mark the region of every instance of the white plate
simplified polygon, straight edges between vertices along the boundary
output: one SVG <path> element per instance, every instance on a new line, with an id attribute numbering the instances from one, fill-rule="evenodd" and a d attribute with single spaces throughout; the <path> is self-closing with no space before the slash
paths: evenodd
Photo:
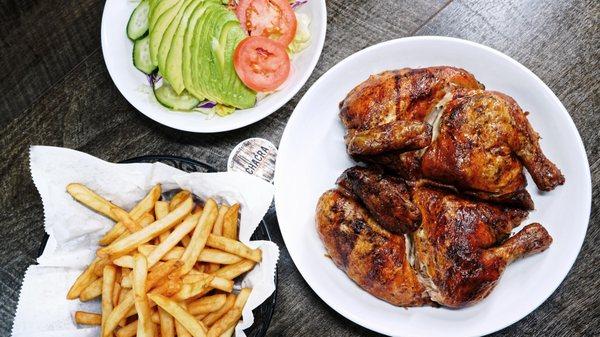
<path id="1" fill-rule="evenodd" d="M 306 49 L 293 57 L 292 64 L 292 70 L 288 79 L 278 91 L 259 101 L 257 105 L 250 109 L 240 110 L 226 117 L 212 116 L 208 117 L 200 112 L 191 113 L 172 111 L 162 106 L 155 100 L 145 75 L 134 67 L 132 60 L 132 49 L 133 43 L 126 37 L 126 25 L 133 10 L 138 2 L 123 0 L 107 0 L 104 8 L 101 29 L 101 38 L 103 55 L 110 75 L 118 89 L 133 106 L 145 115 L 157 122 L 179 130 L 207 133 L 226 131 L 240 128 L 258 121 L 266 117 L 278 109 L 291 99 L 305 83 L 316 65 L 322 50 L 326 31 L 326 6 L 324 0 L 310 0 L 295 11 L 307 14 L 310 18 L 311 43 Z"/>
<path id="2" fill-rule="evenodd" d="M 309 89 L 297 106 L 288 123 L 281 140 L 276 167 L 275 184 L 276 188 L 275 201 L 280 228 L 286 245 L 295 264 L 309 285 L 327 304 L 347 318 L 367 328 L 385 334 L 399 336 L 471 336 L 488 334 L 514 323 L 529 314 L 549 297 L 565 277 L 577 257 L 586 233 L 591 205 L 591 183 L 588 162 L 581 139 L 568 113 L 554 94 L 537 76 L 516 61 L 493 49 L 463 40 L 441 37 L 412 37 L 378 44 L 352 55 L 329 70 Z M 404 67 L 425 67 L 435 65 L 450 65 L 464 68 L 473 73 L 489 89 L 502 91 L 515 98 L 523 109 L 530 111 L 529 120 L 542 137 L 541 145 L 545 153 L 562 170 L 567 183 L 548 193 L 540 193 L 528 176 L 528 191 L 532 194 L 536 207 L 524 224 L 537 221 L 545 226 L 555 240 L 547 251 L 518 261 L 509 266 L 491 295 L 474 306 L 458 310 L 427 307 L 406 309 L 393 306 L 370 295 L 355 284 L 325 256 L 325 250 L 316 231 L 314 217 L 316 202 L 323 192 L 333 187 L 336 179 L 342 171 L 354 164 L 345 152 L 343 127 L 338 118 L 338 104 L 346 95 L 348 91 L 374 73 Z"/>

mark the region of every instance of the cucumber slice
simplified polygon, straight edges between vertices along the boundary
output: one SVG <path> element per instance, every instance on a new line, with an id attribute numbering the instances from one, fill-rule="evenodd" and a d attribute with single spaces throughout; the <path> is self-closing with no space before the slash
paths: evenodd
<path id="1" fill-rule="evenodd" d="M 134 41 L 133 52 L 133 62 L 135 67 L 141 71 L 147 74 L 151 74 L 156 68 L 151 61 L 149 43 L 149 36 L 144 37 L 144 38 Z"/>
<path id="2" fill-rule="evenodd" d="M 143 36 L 148 31 L 149 23 L 148 17 L 150 8 L 149 1 L 143 0 L 138 5 L 134 10 L 131 15 L 127 25 L 127 36 L 132 40 L 136 40 Z"/>
<path id="3" fill-rule="evenodd" d="M 186 111 L 189 111 L 196 107 L 201 102 L 197 98 L 189 94 L 184 90 L 181 95 L 177 95 L 177 94 L 173 89 L 167 82 L 163 80 L 163 84 L 159 88 L 155 88 L 154 93 L 157 100 L 164 106 L 170 109 Z"/>

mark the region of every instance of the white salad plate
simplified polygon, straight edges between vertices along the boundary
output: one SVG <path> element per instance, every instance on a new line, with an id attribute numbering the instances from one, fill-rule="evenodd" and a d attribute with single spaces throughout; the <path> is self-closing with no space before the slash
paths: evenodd
<path id="1" fill-rule="evenodd" d="M 123 0 L 107 0 L 104 8 L 101 27 L 101 40 L 104 59 L 111 77 L 120 92 L 135 108 L 148 117 L 159 123 L 179 130 L 202 133 L 210 133 L 226 131 L 240 128 L 261 120 L 277 110 L 292 98 L 306 82 L 314 69 L 320 56 L 325 39 L 327 18 L 325 0 L 310 0 L 296 9 L 296 13 L 305 13 L 310 19 L 310 28 L 311 36 L 310 45 L 292 58 L 292 69 L 286 82 L 275 92 L 258 101 L 255 107 L 243 110 L 238 110 L 225 117 L 197 112 L 182 112 L 170 110 L 161 105 L 154 97 L 146 75 L 134 67 L 132 57 L 133 42 L 129 40 L 126 34 L 126 26 L 132 12 L 139 2 Z"/>
<path id="2" fill-rule="evenodd" d="M 308 90 L 295 109 L 282 136 L 276 165 L 275 184 L 275 203 L 281 232 L 292 259 L 311 288 L 332 308 L 350 320 L 371 330 L 394 336 L 478 336 L 495 332 L 520 320 L 537 308 L 556 290 L 571 268 L 583 243 L 589 219 L 591 203 L 591 183 L 589 165 L 581 138 L 570 116 L 557 97 L 535 74 L 513 59 L 491 48 L 460 39 L 424 36 L 399 39 L 372 46 L 347 58 L 329 70 Z M 429 307 L 407 308 L 396 307 L 376 298 L 360 288 L 328 258 L 315 226 L 315 206 L 321 194 L 335 185 L 336 178 L 347 168 L 356 165 L 345 152 L 344 129 L 338 117 L 338 104 L 350 90 L 373 74 L 392 69 L 446 65 L 464 68 L 474 74 L 488 89 L 501 91 L 515 98 L 523 109 L 530 112 L 528 119 L 540 136 L 543 151 L 563 172 L 567 182 L 550 192 L 540 192 L 528 175 L 528 190 L 532 195 L 536 208 L 516 231 L 528 223 L 541 222 L 554 239 L 551 247 L 542 253 L 521 259 L 508 267 L 489 297 L 470 307 L 455 310 Z"/>

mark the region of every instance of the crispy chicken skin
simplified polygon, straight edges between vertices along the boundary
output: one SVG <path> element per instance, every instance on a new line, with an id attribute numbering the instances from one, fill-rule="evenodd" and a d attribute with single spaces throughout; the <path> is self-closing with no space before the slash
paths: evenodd
<path id="1" fill-rule="evenodd" d="M 426 150 L 421 160 L 421 165 L 423 176 L 430 179 L 449 184 L 483 199 L 511 204 L 528 209 L 533 209 L 533 201 L 525 190 L 526 181 L 523 171 L 523 164 L 529 171 L 539 189 L 548 191 L 565 182 L 564 178 L 556 166 L 545 157 L 539 145 L 539 136 L 532 128 L 527 119 L 526 115 L 512 98 L 501 93 L 490 91 L 476 90 L 457 96 L 448 103 L 441 116 L 439 135 Z"/>
<path id="2" fill-rule="evenodd" d="M 397 121 L 424 121 L 427 116 L 442 99 L 449 92 L 461 89 L 482 89 L 483 87 L 470 73 L 462 69 L 450 67 L 431 67 L 418 69 L 405 68 L 373 75 L 350 91 L 346 98 L 340 104 L 340 117 L 344 125 L 349 129 L 365 130 L 382 125 Z"/>
<path id="3" fill-rule="evenodd" d="M 355 129 L 349 129 L 345 137 L 347 144 L 348 153 L 352 155 L 375 155 L 395 150 L 406 150 L 406 151 L 424 148 L 431 143 L 432 131 L 432 127 L 428 123 L 413 121 L 397 121 L 397 122 L 380 125 L 366 130 L 359 131 Z"/>
<path id="4" fill-rule="evenodd" d="M 431 138 L 431 127 L 424 126 L 427 118 L 447 95 L 459 90 L 484 89 L 482 85 L 468 72 L 462 69 L 450 67 L 431 67 L 419 69 L 405 68 L 373 75 L 353 89 L 340 104 L 340 118 L 347 129 L 346 142 L 349 152 L 356 160 L 374 163 L 383 166 L 407 179 L 415 179 L 420 176 L 419 163 L 420 156 L 414 151 L 405 151 L 419 149 L 428 145 Z M 411 143 L 407 136 L 408 132 L 403 130 L 403 124 L 411 125 L 411 134 L 419 140 Z M 367 144 L 363 146 L 357 146 L 357 143 Z M 392 138 L 392 142 L 382 141 Z"/>
<path id="5" fill-rule="evenodd" d="M 401 179 L 384 174 L 379 170 L 357 166 L 348 169 L 339 177 L 337 184 L 349 191 L 360 200 L 380 226 L 393 233 L 399 234 L 403 234 L 411 232 L 417 229 L 420 224 L 421 216 L 419 209 L 412 202 L 409 188 L 405 182 Z"/>
<path id="6" fill-rule="evenodd" d="M 412 234 L 416 265 L 422 281 L 427 287 L 432 300 L 442 305 L 454 308 L 458 308 L 474 304 L 487 296 L 494 287 L 507 265 L 517 258 L 545 250 L 552 243 L 552 238 L 540 224 L 530 224 L 512 237 L 506 240 L 513 228 L 517 227 L 527 214 L 524 210 L 508 208 L 466 199 L 449 192 L 429 187 L 420 186 L 415 188 L 413 198 L 421 211 L 423 220 L 420 228 Z"/>
<path id="7" fill-rule="evenodd" d="M 431 303 L 424 287 L 418 280 L 416 272 L 410 264 L 408 259 L 405 239 L 404 235 L 394 235 L 381 228 L 361 205 L 352 197 L 340 190 L 334 189 L 324 193 L 318 201 L 316 215 L 317 230 L 329 255 L 335 264 L 349 276 L 356 283 L 371 294 L 394 305 L 401 306 L 421 306 Z"/>

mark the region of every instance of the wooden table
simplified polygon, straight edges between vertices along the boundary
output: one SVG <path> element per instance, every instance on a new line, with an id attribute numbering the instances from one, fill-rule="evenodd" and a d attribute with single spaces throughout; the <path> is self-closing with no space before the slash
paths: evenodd
<path id="1" fill-rule="evenodd" d="M 0 201 L 0 335 L 9 336 L 23 274 L 27 267 L 35 262 L 43 233 L 43 209 L 28 170 L 28 147 L 33 144 L 62 146 L 86 152 L 111 162 L 148 154 L 168 154 L 189 157 L 225 171 L 227 155 L 238 142 L 249 137 L 263 137 L 277 144 L 291 112 L 306 89 L 321 75 L 339 61 L 353 53 L 378 42 L 411 35 L 443 35 L 463 38 L 488 45 L 509 55 L 536 73 L 559 97 L 573 118 L 586 146 L 594 185 L 592 214 L 586 240 L 575 265 L 561 286 L 541 307 L 519 322 L 496 334 L 511 336 L 568 336 L 597 335 L 600 331 L 600 220 L 598 183 L 600 179 L 600 84 L 600 2 L 596 0 L 499 1 L 381 0 L 327 0 L 328 28 L 325 48 L 315 71 L 301 92 L 282 108 L 264 120 L 243 129 L 214 135 L 199 135 L 172 130 L 148 119 L 128 104 L 113 84 L 105 67 L 100 48 L 100 22 L 103 3 L 95 0 L 66 1 L 50 0 L 0 0 L 0 68 L 3 72 L 0 95 L 0 187 L 3 192 Z M 277 226 L 272 226 L 275 240 L 283 249 L 279 267 L 279 284 L 276 309 L 268 336 L 373 336 L 378 335 L 352 323 L 332 310 L 315 295 L 301 277 L 285 249 Z"/>

